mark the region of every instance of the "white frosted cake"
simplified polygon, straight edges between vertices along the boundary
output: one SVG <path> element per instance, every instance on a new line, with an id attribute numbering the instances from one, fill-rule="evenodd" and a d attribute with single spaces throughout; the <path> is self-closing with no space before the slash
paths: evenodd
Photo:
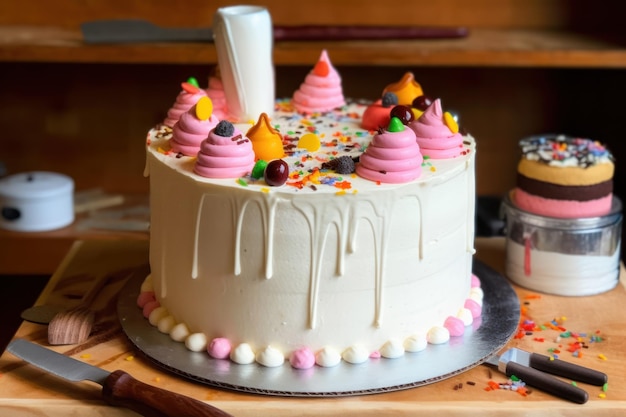
<path id="1" fill-rule="evenodd" d="M 361 118 L 368 106 L 360 102 L 339 100 L 331 110 L 315 111 L 309 102 L 300 113 L 294 105 L 308 100 L 298 93 L 298 103 L 289 99 L 279 100 L 272 115 L 264 114 L 251 123 L 215 122 L 210 98 L 197 101 L 172 128 L 163 123 L 148 132 L 146 174 L 150 176 L 151 210 L 150 253 L 151 274 L 144 283 L 138 302 L 149 322 L 193 351 L 205 351 L 217 360 L 280 366 L 287 360 L 295 368 L 334 366 L 341 360 L 357 364 L 374 357 L 393 358 L 462 336 L 467 326 L 481 314 L 482 293 L 472 271 L 474 232 L 475 179 L 474 169 L 475 143 L 471 135 L 462 136 L 437 99 L 414 121 L 391 116 L 388 125 L 371 131 L 361 127 Z M 419 143 L 426 141 L 432 149 L 439 143 L 454 147 L 453 155 L 439 160 L 421 152 Z M 313 70 L 300 90 L 321 77 L 340 78 L 323 53 L 324 71 Z M 206 96 L 186 84 L 190 95 Z M 397 84 L 385 91 L 406 88 Z"/>

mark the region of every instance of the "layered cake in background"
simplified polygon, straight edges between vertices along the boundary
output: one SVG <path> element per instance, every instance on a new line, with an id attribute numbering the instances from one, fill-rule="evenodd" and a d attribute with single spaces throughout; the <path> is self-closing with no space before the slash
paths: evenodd
<path id="1" fill-rule="evenodd" d="M 522 209 L 539 215 L 561 218 L 586 218 L 606 215 L 611 210 L 614 166 L 611 153 L 599 142 L 588 139 L 570 137 L 562 136 L 539 136 L 526 139 L 520 142 L 522 157 L 517 168 L 517 185 L 513 193 L 513 202 Z"/>
<path id="2" fill-rule="evenodd" d="M 622 205 L 618 198 L 613 196 L 613 178 L 614 166 L 612 154 L 601 143 L 592 140 L 558 135 L 541 135 L 519 141 L 522 154 L 518 167 L 516 187 L 504 201 L 507 220 L 507 252 L 506 275 L 516 283 L 534 290 L 561 295 L 589 295 L 604 292 L 614 287 L 618 283 L 622 219 Z"/>
<path id="3" fill-rule="evenodd" d="M 255 362 L 271 367 L 288 362 L 296 368 L 336 366 L 341 360 L 359 364 L 375 357 L 395 358 L 463 335 L 481 314 L 482 296 L 479 279 L 472 275 L 472 256 L 474 252 L 475 139 L 452 133 L 438 104 L 430 119 L 440 117 L 439 126 L 460 141 L 451 157 L 425 160 L 408 118 L 391 117 L 388 124 L 373 131 L 360 127 L 367 104 L 344 99 L 339 76 L 325 51 L 293 99 L 278 100 L 273 115 L 262 113 L 254 124 L 221 122 L 205 136 L 193 155 L 175 151 L 171 128 L 162 123 L 148 132 L 146 174 L 150 176 L 151 204 L 150 273 L 137 300 L 149 322 L 193 351 L 204 351 L 217 360 L 230 360 L 239 364 Z M 394 94 L 412 103 L 415 83 L 407 83 L 409 90 L 395 89 Z M 320 88 L 330 88 L 332 100 L 314 101 Z M 187 110 L 198 119 L 214 117 L 203 104 L 201 111 Z"/>

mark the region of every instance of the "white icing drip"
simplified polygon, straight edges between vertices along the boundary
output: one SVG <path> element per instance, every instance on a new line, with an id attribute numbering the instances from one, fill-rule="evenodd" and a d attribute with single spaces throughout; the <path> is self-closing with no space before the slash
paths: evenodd
<path id="1" fill-rule="evenodd" d="M 266 278 L 269 279 L 273 276 L 274 245 L 274 242 L 276 207 L 281 200 L 272 196 L 268 198 L 260 200 L 264 203 L 259 205 L 265 214 L 263 217 L 268 219 L 264 223 L 266 240 L 265 249 L 265 272 Z"/>
<path id="2" fill-rule="evenodd" d="M 316 324 L 319 290 L 319 285 L 322 259 L 329 228 L 335 213 L 332 206 L 328 206 L 320 210 L 318 205 L 308 203 L 295 206 L 304 216 L 309 227 L 310 237 L 310 246 L 311 250 L 310 257 L 309 301 L 309 308 L 308 329 L 315 329 Z"/>
<path id="3" fill-rule="evenodd" d="M 203 208 L 205 198 L 208 194 L 202 194 L 199 202 L 196 206 L 197 208 L 196 217 L 196 221 L 194 237 L 192 272 L 192 278 L 195 279 L 198 277 L 198 267 L 199 247 L 200 229 L 201 231 L 200 225 Z"/>
<path id="4" fill-rule="evenodd" d="M 236 231 L 235 236 L 234 261 L 234 275 L 237 276 L 241 275 L 241 237 L 243 221 L 248 203 L 252 200 L 245 200 L 241 208 L 237 207 L 238 203 L 238 198 L 231 198 L 231 204 L 233 207 L 233 213 L 238 213 L 235 222 L 235 227 Z M 268 233 L 267 229 L 265 229 L 265 235 L 269 234 Z"/>

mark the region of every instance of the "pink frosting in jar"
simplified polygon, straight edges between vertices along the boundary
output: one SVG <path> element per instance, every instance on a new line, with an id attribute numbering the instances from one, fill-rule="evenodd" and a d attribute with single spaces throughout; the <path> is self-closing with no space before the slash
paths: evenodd
<path id="1" fill-rule="evenodd" d="M 463 154 L 463 136 L 459 133 L 453 133 L 444 121 L 444 113 L 441 105 L 441 101 L 437 98 L 418 119 L 408 124 L 414 132 L 423 155 L 435 159 L 444 159 L 457 157 Z"/>
<path id="2" fill-rule="evenodd" d="M 303 113 L 326 112 L 345 105 L 340 76 L 331 63 L 326 50 L 323 50 L 317 63 L 311 72 L 306 76 L 304 81 L 294 93 L 292 102 L 297 111 Z"/>
<path id="3" fill-rule="evenodd" d="M 399 131 L 393 131 L 385 130 L 375 135 L 366 150 L 361 156 L 355 172 L 362 177 L 374 181 L 379 181 L 385 183 L 407 183 L 421 176 L 421 165 L 424 160 L 412 130 L 403 126 L 396 117 L 391 119 L 390 126 L 395 123 Z"/>
<path id="4" fill-rule="evenodd" d="M 194 172 L 201 176 L 209 178 L 237 178 L 245 175 L 252 171 L 255 161 L 255 155 L 253 150 L 251 141 L 245 136 L 228 121 L 221 121 L 216 128 L 211 131 L 206 139 L 201 143 L 194 168 Z"/>
<path id="5" fill-rule="evenodd" d="M 166 126 L 173 127 L 183 114 L 195 105 L 200 98 L 206 96 L 206 91 L 199 89 L 188 88 L 190 91 L 183 89 L 176 98 L 175 102 L 169 110 L 166 117 L 163 122 Z"/>

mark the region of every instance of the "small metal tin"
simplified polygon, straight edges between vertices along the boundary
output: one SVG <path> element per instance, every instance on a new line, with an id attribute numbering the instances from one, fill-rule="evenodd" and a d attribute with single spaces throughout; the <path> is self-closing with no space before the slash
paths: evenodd
<path id="1" fill-rule="evenodd" d="M 32 232 L 54 230 L 68 225 L 73 222 L 74 218 L 73 196 L 74 184 L 73 180 L 68 176 L 51 172 L 36 171 L 16 174 L 0 180 L 0 227 L 7 230 Z"/>
<path id="2" fill-rule="evenodd" d="M 622 221 L 622 204 L 618 197 L 613 196 L 611 212 L 601 217 L 563 219 L 533 214 L 516 207 L 508 194 L 503 200 L 502 209 L 506 222 L 506 276 L 515 283 L 529 289 L 551 294 L 570 296 L 580 296 L 597 294 L 608 291 L 616 286 L 619 280 L 619 269 Z"/>

